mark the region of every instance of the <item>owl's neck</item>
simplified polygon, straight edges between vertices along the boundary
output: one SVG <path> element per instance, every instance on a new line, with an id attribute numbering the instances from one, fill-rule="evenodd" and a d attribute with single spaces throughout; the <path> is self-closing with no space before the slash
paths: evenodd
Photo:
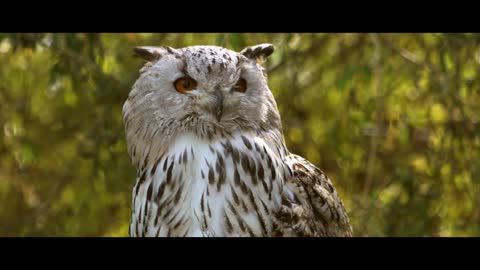
<path id="1" fill-rule="evenodd" d="M 273 143 L 285 149 L 286 149 L 282 133 L 281 126 L 268 124 L 259 124 L 255 122 L 250 122 L 240 118 L 223 121 L 218 123 L 199 118 L 195 113 L 186 115 L 182 121 L 176 121 L 172 119 L 166 119 L 160 118 L 156 119 L 156 124 L 153 125 L 143 121 L 132 121 L 128 117 L 126 123 L 126 131 L 128 147 L 131 159 L 133 163 L 138 169 L 142 169 L 149 163 L 154 162 L 159 153 L 167 151 L 167 146 L 174 144 L 178 141 L 179 137 L 189 137 L 194 140 L 199 144 L 206 144 L 227 138 L 233 139 L 236 134 L 246 134 L 249 136 L 266 137 Z M 135 125 L 129 126 L 130 123 Z"/>
<path id="2" fill-rule="evenodd" d="M 151 159 L 139 169 L 139 175 L 133 193 L 134 210 L 132 216 L 131 235 L 187 235 L 191 236 L 266 235 L 272 230 L 271 220 L 266 217 L 280 205 L 280 194 L 283 187 L 283 180 L 289 172 L 283 162 L 286 151 L 282 144 L 251 133 L 237 133 L 225 138 L 216 138 L 211 140 L 197 137 L 193 132 L 178 136 L 158 157 Z"/>

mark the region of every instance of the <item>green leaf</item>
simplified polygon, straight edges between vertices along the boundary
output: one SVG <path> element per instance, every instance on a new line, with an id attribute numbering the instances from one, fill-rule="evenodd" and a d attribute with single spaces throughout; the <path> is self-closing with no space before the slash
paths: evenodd
<path id="1" fill-rule="evenodd" d="M 336 85 L 340 90 L 344 90 L 346 86 L 351 80 L 353 76 L 357 69 L 355 65 L 349 65 L 341 74 L 337 80 L 336 81 Z"/>

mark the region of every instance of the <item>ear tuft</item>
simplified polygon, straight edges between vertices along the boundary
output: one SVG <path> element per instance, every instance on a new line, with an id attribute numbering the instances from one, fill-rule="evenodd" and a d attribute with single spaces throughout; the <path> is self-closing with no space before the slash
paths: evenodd
<path id="1" fill-rule="evenodd" d="M 273 44 L 265 43 L 264 44 L 260 44 L 244 48 L 240 53 L 246 57 L 252 59 L 256 60 L 264 58 L 266 58 L 271 55 L 274 51 L 274 49 L 275 49 Z"/>

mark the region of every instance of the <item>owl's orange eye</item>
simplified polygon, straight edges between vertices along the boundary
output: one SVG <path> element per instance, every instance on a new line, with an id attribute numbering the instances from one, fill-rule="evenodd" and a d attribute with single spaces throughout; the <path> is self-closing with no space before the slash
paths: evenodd
<path id="1" fill-rule="evenodd" d="M 197 87 L 197 82 L 193 79 L 190 77 L 186 76 L 178 79 L 174 82 L 175 89 L 180 92 L 183 93 L 189 92 Z"/>
<path id="2" fill-rule="evenodd" d="M 236 84 L 233 88 L 233 90 L 238 92 L 242 92 L 242 93 L 246 91 L 247 85 L 246 80 L 242 78 L 236 83 Z"/>

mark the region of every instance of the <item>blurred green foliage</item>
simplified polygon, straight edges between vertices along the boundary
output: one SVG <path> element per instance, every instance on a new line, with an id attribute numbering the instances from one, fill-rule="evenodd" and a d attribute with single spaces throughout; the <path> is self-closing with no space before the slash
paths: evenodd
<path id="1" fill-rule="evenodd" d="M 332 179 L 343 199 L 350 216 L 356 236 L 480 236 L 480 34 L 244 34 L 234 33 L 202 34 L 142 34 L 138 33 L 110 34 L 24 34 L 0 34 L 0 236 L 127 236 L 130 217 L 131 190 L 134 183 L 135 169 L 131 166 L 126 147 L 121 112 L 123 104 L 143 62 L 132 56 L 132 48 L 141 45 L 165 45 L 175 47 L 204 44 L 225 46 L 238 51 L 249 45 L 268 42 L 276 45 L 276 51 L 265 64 L 269 71 L 270 85 L 281 111 L 287 145 L 291 151 L 305 156 L 324 170 Z"/>

